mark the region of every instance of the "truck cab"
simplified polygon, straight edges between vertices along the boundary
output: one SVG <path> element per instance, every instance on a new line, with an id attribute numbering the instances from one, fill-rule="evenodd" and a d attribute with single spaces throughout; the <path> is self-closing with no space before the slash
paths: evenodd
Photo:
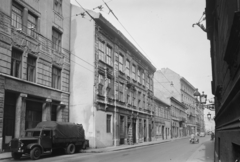
<path id="1" fill-rule="evenodd" d="M 23 153 L 24 154 L 29 154 L 32 159 L 38 159 L 41 154 L 48 151 L 51 151 L 52 147 L 52 133 L 51 129 L 41 129 L 33 128 L 35 129 L 30 129 L 26 130 L 25 136 L 21 138 L 16 138 L 12 140 L 11 141 L 9 145 L 12 153 L 12 157 L 15 159 L 20 159 Z"/>

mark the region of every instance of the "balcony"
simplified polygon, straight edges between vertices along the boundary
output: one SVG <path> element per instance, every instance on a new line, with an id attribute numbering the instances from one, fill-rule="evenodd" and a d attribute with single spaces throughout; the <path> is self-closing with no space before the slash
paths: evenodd
<path id="1" fill-rule="evenodd" d="M 186 122 L 186 118 L 184 117 L 180 117 L 180 121 L 182 122 Z"/>

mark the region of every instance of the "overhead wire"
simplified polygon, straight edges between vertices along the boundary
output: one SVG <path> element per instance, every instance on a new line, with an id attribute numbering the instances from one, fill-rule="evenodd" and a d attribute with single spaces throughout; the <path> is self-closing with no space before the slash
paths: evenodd
<path id="1" fill-rule="evenodd" d="M 145 53 L 144 51 L 134 38 L 132 36 L 123 25 L 117 18 L 116 15 L 115 17 L 121 25 L 126 31 L 135 42 L 143 51 Z M 72 52 L 69 53 L 72 55 L 73 55 L 77 58 L 81 60 L 89 65 L 94 67 L 94 65 L 83 59 L 77 55 Z M 34 30 L 30 30 L 33 32 L 42 37 L 52 44 L 52 41 L 36 31 Z M 75 0 L 84 11 L 85 12 L 89 15 L 91 19 L 95 21 L 95 20 L 87 10 L 85 10 L 81 4 Z M 158 79 L 152 78 L 155 80 L 163 87 L 168 91 L 170 95 L 172 94 L 165 86 L 161 84 L 162 83 L 157 80 Z M 53 50 L 50 46 L 46 45 L 48 43 L 44 44 L 43 42 L 39 41 L 41 45 L 42 45 L 51 50 Z M 89 71 L 94 72 L 84 66 L 79 64 L 76 62 L 72 60 L 69 60 L 75 63 Z M 24 27 L 29 28 L 29 27 L 23 24 L 21 24 L 23 28 Z M 63 49 L 61 50 L 65 50 L 70 51 L 60 46 L 59 48 Z M 4 25 L 10 28 L 13 28 L 8 26 L 3 23 L 2 25 Z M 107 2 L 108 3 L 112 1 L 113 0 L 111 0 Z M 107 5 L 106 2 L 102 1 L 106 4 Z M 110 9 L 109 5 L 108 8 Z M 112 9 L 111 12 L 113 13 Z M 175 86 L 174 88 L 176 89 Z M 180 94 L 178 91 L 177 92 Z"/>
<path id="2" fill-rule="evenodd" d="M 110 7 L 106 4 L 107 3 L 103 0 L 104 4 L 108 7 L 109 10 L 109 14 L 111 12 L 120 24 L 124 29 L 130 36 L 134 41 L 141 49 L 145 54 L 146 54 L 146 53 L 137 42 L 124 26 L 113 12 L 111 8 L 110 10 Z M 95 20 L 88 11 L 84 8 L 83 7 L 77 0 L 75 0 L 79 5 L 90 17 L 91 18 L 95 21 Z M 152 79 L 154 79 L 158 82 L 168 91 L 171 96 L 172 94 L 165 86 L 160 83 L 162 82 L 160 82 L 154 78 Z M 180 94 L 178 91 L 177 92 Z M 110 2 L 109 0 L 108 2 Z M 96 6 L 95 8 L 97 8 Z"/>

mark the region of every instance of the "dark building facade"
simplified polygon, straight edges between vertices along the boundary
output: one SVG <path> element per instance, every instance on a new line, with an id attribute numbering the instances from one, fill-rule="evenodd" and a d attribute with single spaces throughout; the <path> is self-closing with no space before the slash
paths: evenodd
<path id="1" fill-rule="evenodd" d="M 64 17 L 70 17 L 70 1 L 54 0 L 29 1 L 21 0 L 0 0 L 0 151 L 7 151 L 10 139 L 23 136 L 25 129 L 35 127 L 38 122 L 51 120 L 58 121 L 68 121 L 69 117 L 68 113 L 69 97 L 70 51 L 69 53 L 69 22 L 64 21 Z"/>
<path id="2" fill-rule="evenodd" d="M 215 149 L 214 153 L 215 161 L 227 162 L 239 160 L 240 156 L 240 107 L 239 109 L 240 101 L 240 72 L 239 68 L 240 62 L 239 46 L 240 38 L 239 36 L 240 32 L 240 1 L 238 0 L 231 1 L 227 0 L 218 1 L 216 0 L 206 0 L 206 21 L 207 37 L 210 41 L 211 49 L 210 51 L 212 63 L 212 72 L 213 76 L 212 87 L 212 92 L 215 96 L 215 114 L 216 112 L 215 120 L 216 124 L 215 131 Z"/>

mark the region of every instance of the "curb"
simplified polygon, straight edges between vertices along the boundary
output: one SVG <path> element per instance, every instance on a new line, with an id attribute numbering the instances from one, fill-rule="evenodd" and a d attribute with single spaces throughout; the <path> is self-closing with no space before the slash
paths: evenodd
<path id="1" fill-rule="evenodd" d="M 154 143 L 149 143 L 145 145 L 136 145 L 129 147 L 123 148 L 119 148 L 107 150 L 91 150 L 93 151 L 89 150 L 81 150 L 80 154 L 81 153 L 98 153 L 109 152 L 118 151 L 131 149 L 141 147 L 147 147 L 147 146 L 160 144 L 170 142 L 177 140 L 188 138 L 190 137 L 183 137 L 181 138 L 171 139 L 169 140 L 156 142 Z M 10 156 L 9 157 L 5 157 L 1 158 L 0 156 L 0 160 L 11 159 L 12 157 Z M 0 155 L 1 157 L 1 152 Z"/>
<path id="2" fill-rule="evenodd" d="M 183 139 L 188 138 L 190 137 L 181 137 L 183 138 L 179 138 L 163 141 L 158 142 L 154 143 L 150 143 L 145 145 L 135 145 L 130 147 L 122 148 L 118 148 L 110 150 L 91 150 L 93 151 L 89 150 L 83 150 L 80 152 L 85 153 L 101 153 L 106 152 L 117 151 L 126 150 L 139 147 L 145 147 L 151 145 L 155 145 L 159 144 L 173 141 Z"/>
<path id="3" fill-rule="evenodd" d="M 107 152 L 118 151 L 131 149 L 141 147 L 146 147 L 151 145 L 155 145 L 159 144 L 173 141 L 174 140 L 169 140 L 167 141 L 163 141 L 156 143 L 152 143 L 144 145 L 136 145 L 129 147 L 123 148 L 119 148 L 107 150 L 92 150 L 94 151 L 88 150 L 83 150 L 80 152 L 85 153 L 100 153 Z"/>

